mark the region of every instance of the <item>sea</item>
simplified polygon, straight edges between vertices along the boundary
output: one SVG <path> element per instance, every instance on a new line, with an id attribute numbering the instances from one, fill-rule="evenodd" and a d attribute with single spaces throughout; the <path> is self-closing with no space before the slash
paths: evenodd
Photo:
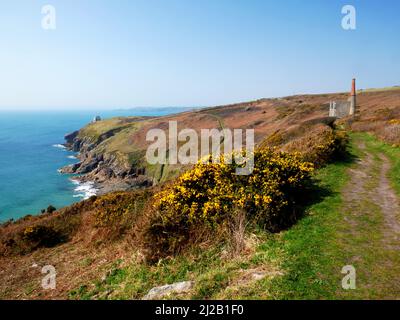
<path id="1" fill-rule="evenodd" d="M 76 154 L 64 148 L 64 135 L 79 129 L 89 123 L 97 114 L 103 119 L 121 116 L 161 116 L 189 110 L 191 108 L 171 107 L 165 108 L 137 108 L 126 110 L 94 111 L 59 111 L 55 112 L 47 111 L 0 111 L 0 223 L 11 219 L 15 220 L 29 214 L 34 215 L 40 214 L 41 210 L 46 208 L 50 205 L 60 208 L 82 200 L 96 194 L 93 183 L 81 184 L 75 181 L 73 176 L 58 173 L 58 169 L 66 165 L 77 163 Z"/>

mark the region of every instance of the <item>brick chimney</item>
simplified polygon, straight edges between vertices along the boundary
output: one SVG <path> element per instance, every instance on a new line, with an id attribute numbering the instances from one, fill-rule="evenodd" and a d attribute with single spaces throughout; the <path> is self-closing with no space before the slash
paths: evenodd
<path id="1" fill-rule="evenodd" d="M 355 115 L 356 111 L 356 79 L 353 79 L 352 81 L 352 85 L 350 101 L 350 109 L 349 114 L 351 115 Z"/>

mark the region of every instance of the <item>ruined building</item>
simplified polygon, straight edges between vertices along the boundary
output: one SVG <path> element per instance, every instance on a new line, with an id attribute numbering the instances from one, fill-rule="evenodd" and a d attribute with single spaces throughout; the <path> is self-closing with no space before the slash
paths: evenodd
<path id="1" fill-rule="evenodd" d="M 329 116 L 333 117 L 342 118 L 348 116 L 352 116 L 356 114 L 356 81 L 354 78 L 352 81 L 352 85 L 351 94 L 348 100 L 346 101 L 332 101 L 330 102 L 329 111 Z"/>
<path id="2" fill-rule="evenodd" d="M 95 123 L 101 121 L 101 117 L 99 116 L 95 116 L 92 121 L 92 123 Z"/>

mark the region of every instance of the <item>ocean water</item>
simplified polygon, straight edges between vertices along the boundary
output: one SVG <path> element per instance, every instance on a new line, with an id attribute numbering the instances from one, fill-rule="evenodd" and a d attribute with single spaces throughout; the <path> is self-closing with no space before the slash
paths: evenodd
<path id="1" fill-rule="evenodd" d="M 142 116 L 146 115 L 153 116 L 170 114 L 188 110 L 184 108 L 142 108 L 138 109 L 95 112 L 91 111 L 47 112 L 14 112 L 0 111 L 0 223 L 12 218 L 17 219 L 28 214 L 39 214 L 41 210 L 47 208 L 50 204 L 58 208 L 74 203 L 95 193 L 91 184 L 80 185 L 71 180 L 72 176 L 59 174 L 57 170 L 62 167 L 77 161 L 73 152 L 68 151 L 60 145 L 64 142 L 64 135 L 80 128 L 90 122 L 95 115 L 99 114 L 103 119 L 115 116 Z"/>

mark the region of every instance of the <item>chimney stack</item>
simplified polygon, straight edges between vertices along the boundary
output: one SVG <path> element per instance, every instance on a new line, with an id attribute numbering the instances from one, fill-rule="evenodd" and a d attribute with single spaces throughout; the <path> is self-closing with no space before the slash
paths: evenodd
<path id="1" fill-rule="evenodd" d="M 350 101 L 350 109 L 349 114 L 354 116 L 356 112 L 356 79 L 353 79 L 352 81 L 352 85 Z"/>

